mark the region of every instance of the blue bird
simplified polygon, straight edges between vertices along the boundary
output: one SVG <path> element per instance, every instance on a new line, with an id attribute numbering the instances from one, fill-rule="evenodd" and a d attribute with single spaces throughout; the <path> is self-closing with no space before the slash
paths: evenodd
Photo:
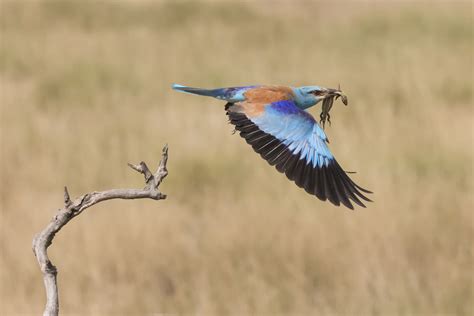
<path id="1" fill-rule="evenodd" d="M 361 200 L 372 201 L 362 193 L 373 193 L 354 183 L 340 166 L 328 148 L 328 140 L 323 130 L 313 116 L 305 110 L 323 100 L 322 124 L 329 119 L 329 112 L 334 98 L 341 97 L 343 103 L 347 105 L 347 99 L 340 89 L 333 89 L 316 86 L 293 87 L 260 85 L 211 89 L 205 89 L 195 88 L 174 84 L 173 89 L 178 91 L 216 98 L 227 102 L 225 108 L 230 122 L 245 140 L 265 160 L 307 192 L 324 201 L 328 200 L 336 206 L 341 204 L 353 210 L 352 201 L 361 206 L 366 207 Z"/>

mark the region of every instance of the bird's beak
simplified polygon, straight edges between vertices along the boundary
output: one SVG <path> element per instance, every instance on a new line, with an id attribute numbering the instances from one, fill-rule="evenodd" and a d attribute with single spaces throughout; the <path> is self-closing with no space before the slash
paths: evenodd
<path id="1" fill-rule="evenodd" d="M 336 100 L 340 97 L 345 106 L 346 105 L 348 104 L 348 100 L 346 95 L 340 89 L 333 89 L 329 88 L 328 90 L 327 88 L 327 93 L 326 98 L 329 97 L 335 97 Z"/>

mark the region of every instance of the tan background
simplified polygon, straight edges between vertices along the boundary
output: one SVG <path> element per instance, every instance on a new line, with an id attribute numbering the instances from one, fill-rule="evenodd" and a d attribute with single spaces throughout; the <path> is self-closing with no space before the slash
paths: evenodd
<path id="1" fill-rule="evenodd" d="M 143 160 L 156 165 L 164 142 L 170 145 L 169 175 L 161 189 L 170 196 L 166 201 L 109 201 L 87 211 L 61 231 L 50 250 L 51 259 L 58 266 L 61 307 L 63 314 L 199 314 L 390 315 L 468 315 L 473 313 L 473 221 L 472 4 L 468 2 L 286 2 L 226 2 L 2 1 L 0 63 L 1 107 L 1 314 L 40 314 L 45 296 L 41 277 L 30 247 L 33 235 L 44 227 L 62 203 L 62 186 L 67 184 L 73 197 L 92 190 L 142 186 L 142 178 L 126 167 L 126 163 Z M 350 211 L 323 203 L 296 187 L 263 161 L 227 124 L 222 102 L 173 92 L 169 86 L 175 82 L 194 86 L 215 87 L 260 83 L 265 84 L 341 86 L 350 98 L 348 108 L 338 102 L 331 111 L 333 123 L 327 130 L 333 152 L 346 170 L 356 170 L 355 181 L 375 192 L 369 208 Z M 319 116 L 319 106 L 310 112 Z"/>

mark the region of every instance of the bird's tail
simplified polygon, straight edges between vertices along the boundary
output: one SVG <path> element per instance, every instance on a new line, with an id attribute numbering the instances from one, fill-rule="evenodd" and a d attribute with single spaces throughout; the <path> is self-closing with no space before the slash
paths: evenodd
<path id="1" fill-rule="evenodd" d="M 222 97 L 223 95 L 224 89 L 205 89 L 189 87 L 177 84 L 173 84 L 172 87 L 175 90 L 182 92 L 211 97 L 218 98 Z"/>

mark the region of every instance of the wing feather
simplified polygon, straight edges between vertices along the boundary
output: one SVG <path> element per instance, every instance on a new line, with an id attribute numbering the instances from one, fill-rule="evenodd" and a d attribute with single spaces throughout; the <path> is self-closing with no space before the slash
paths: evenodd
<path id="1" fill-rule="evenodd" d="M 298 186 L 304 188 L 307 193 L 314 195 L 323 201 L 328 200 L 335 205 L 341 204 L 353 210 L 352 201 L 360 206 L 365 207 L 361 200 L 372 201 L 362 193 L 372 193 L 354 183 L 333 157 L 327 145 L 327 138 L 324 132 L 310 114 L 300 109 L 291 101 L 286 100 L 266 105 L 263 114 L 256 116 L 248 115 L 242 110 L 244 107 L 232 104 L 227 104 L 226 109 L 229 120 L 240 134 L 262 158 L 275 167 L 279 172 L 283 173 Z M 245 108 L 249 108 L 248 103 Z"/>

